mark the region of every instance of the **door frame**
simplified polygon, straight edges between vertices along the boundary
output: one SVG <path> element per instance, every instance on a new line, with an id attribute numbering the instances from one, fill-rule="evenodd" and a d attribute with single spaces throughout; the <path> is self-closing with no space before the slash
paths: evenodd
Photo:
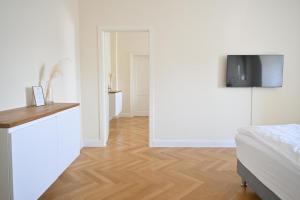
<path id="1" fill-rule="evenodd" d="M 134 81 L 133 66 L 133 62 L 134 56 L 148 56 L 149 64 L 149 70 L 150 68 L 150 61 L 149 54 L 141 53 L 130 53 L 130 116 L 133 117 L 134 115 L 133 103 L 134 97 Z M 150 83 L 149 85 L 149 91 L 150 89 Z M 149 97 L 150 99 L 150 95 L 149 93 Z M 149 110 L 149 114 L 150 116 L 150 112 Z"/>
<path id="2" fill-rule="evenodd" d="M 104 62 L 104 44 L 105 32 L 148 32 L 149 52 L 148 57 L 149 55 L 149 143 L 148 143 L 151 148 L 153 146 L 155 125 L 154 121 L 155 115 L 155 100 L 154 93 L 155 95 L 154 74 L 155 76 L 154 68 L 152 64 L 153 46 L 153 32 L 148 28 L 139 28 L 135 27 L 131 28 L 117 27 L 110 28 L 102 27 L 97 27 L 97 35 L 98 43 L 97 41 L 98 54 L 97 59 L 98 57 L 98 107 L 99 105 L 98 112 L 99 121 L 98 125 L 99 135 L 98 147 L 105 147 L 107 144 L 109 132 L 109 109 L 108 86 L 108 76 L 106 76 L 108 69 Z"/>

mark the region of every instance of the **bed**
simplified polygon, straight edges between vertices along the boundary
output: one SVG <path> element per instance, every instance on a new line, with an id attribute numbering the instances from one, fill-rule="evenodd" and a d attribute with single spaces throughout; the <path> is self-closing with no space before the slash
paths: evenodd
<path id="1" fill-rule="evenodd" d="M 264 200 L 300 200 L 300 125 L 296 124 L 291 124 L 287 125 L 255 126 L 239 129 L 236 137 L 237 151 L 237 173 L 241 176 L 242 180 Z"/>

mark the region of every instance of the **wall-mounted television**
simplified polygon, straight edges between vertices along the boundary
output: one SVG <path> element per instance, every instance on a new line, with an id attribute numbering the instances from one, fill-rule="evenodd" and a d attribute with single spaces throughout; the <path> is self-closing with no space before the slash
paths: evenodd
<path id="1" fill-rule="evenodd" d="M 226 87 L 282 87 L 283 77 L 283 71 L 284 55 L 227 55 L 227 60 Z"/>

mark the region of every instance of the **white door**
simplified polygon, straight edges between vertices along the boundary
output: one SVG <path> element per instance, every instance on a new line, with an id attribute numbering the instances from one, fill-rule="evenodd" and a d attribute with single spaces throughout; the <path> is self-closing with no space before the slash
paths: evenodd
<path id="1" fill-rule="evenodd" d="M 131 83 L 132 81 L 131 88 L 131 98 L 132 105 L 131 107 L 132 111 L 131 111 L 133 116 L 148 116 L 149 114 L 149 59 L 148 55 L 133 55 L 132 58 L 132 78 Z"/>

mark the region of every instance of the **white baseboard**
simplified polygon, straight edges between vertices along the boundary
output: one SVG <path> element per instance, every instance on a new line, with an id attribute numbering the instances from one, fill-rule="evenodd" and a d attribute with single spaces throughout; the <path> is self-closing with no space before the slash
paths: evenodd
<path id="1" fill-rule="evenodd" d="M 155 139 L 150 142 L 150 147 L 215 147 L 213 148 L 220 147 L 231 148 L 236 146 L 234 139 L 224 140 L 163 140 Z"/>
<path id="2" fill-rule="evenodd" d="M 132 114 L 130 113 L 120 113 L 118 117 L 132 117 Z"/>
<path id="3" fill-rule="evenodd" d="M 135 113 L 134 114 L 132 113 L 121 113 L 116 117 L 113 118 L 126 117 L 143 116 L 149 116 L 149 113 L 147 112 L 139 112 Z"/>
<path id="4" fill-rule="evenodd" d="M 202 147 L 219 148 L 217 147 L 224 148 L 231 148 L 236 147 L 236 145 L 234 139 L 230 140 L 181 140 L 160 140 L 155 139 L 155 140 L 150 141 L 150 147 L 198 147 Z M 83 147 L 105 147 L 104 143 L 102 141 L 98 140 L 93 140 L 89 139 L 83 141 Z"/>
<path id="5" fill-rule="evenodd" d="M 145 111 L 137 111 L 132 114 L 135 116 L 149 116 L 149 112 Z"/>
<path id="6" fill-rule="evenodd" d="M 100 140 L 92 139 L 86 139 L 84 140 L 83 141 L 83 147 L 105 147 L 104 143 Z"/>

